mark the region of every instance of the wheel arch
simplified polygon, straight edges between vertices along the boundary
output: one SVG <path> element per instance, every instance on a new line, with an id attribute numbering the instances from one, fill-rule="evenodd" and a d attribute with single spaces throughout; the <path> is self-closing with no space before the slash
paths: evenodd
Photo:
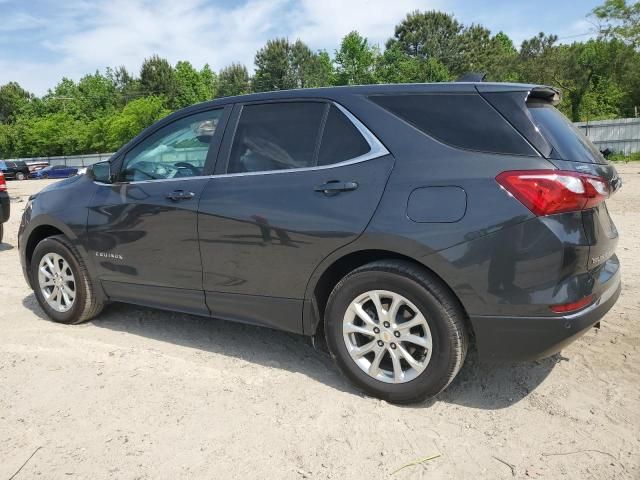
<path id="1" fill-rule="evenodd" d="M 28 229 L 24 234 L 22 239 L 25 247 L 21 247 L 25 269 L 25 275 L 31 287 L 30 271 L 31 261 L 36 246 L 43 240 L 52 236 L 61 235 L 65 237 L 77 247 L 80 247 L 77 241 L 77 237 L 73 231 L 67 226 L 58 221 L 54 218 L 44 215 L 36 219 L 31 221 Z M 80 253 L 85 254 L 84 249 L 78 248 Z"/>
<path id="2" fill-rule="evenodd" d="M 307 287 L 305 298 L 305 304 L 303 312 L 303 324 L 304 334 L 315 335 L 322 332 L 325 309 L 330 293 L 338 282 L 346 275 L 357 268 L 372 262 L 382 260 L 397 260 L 411 263 L 427 272 L 446 289 L 459 304 L 465 315 L 465 324 L 470 334 L 474 333 L 464 306 L 455 292 L 444 278 L 427 265 L 408 255 L 391 250 L 379 249 L 362 249 L 347 253 L 317 269 Z"/>

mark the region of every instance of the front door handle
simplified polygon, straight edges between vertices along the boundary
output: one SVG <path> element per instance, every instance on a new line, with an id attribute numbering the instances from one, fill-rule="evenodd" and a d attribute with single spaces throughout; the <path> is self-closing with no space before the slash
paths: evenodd
<path id="1" fill-rule="evenodd" d="M 192 199 L 195 195 L 193 192 L 183 191 L 185 190 L 176 190 L 165 196 L 167 197 L 165 198 L 175 201 Z"/>
<path id="2" fill-rule="evenodd" d="M 314 191 L 323 193 L 326 195 L 334 195 L 344 191 L 352 191 L 358 188 L 358 184 L 352 181 L 346 182 L 334 181 L 330 181 L 323 184 L 314 187 Z"/>

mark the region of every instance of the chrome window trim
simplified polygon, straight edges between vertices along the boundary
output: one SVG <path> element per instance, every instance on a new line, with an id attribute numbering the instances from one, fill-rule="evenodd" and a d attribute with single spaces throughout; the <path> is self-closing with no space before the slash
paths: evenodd
<path id="1" fill-rule="evenodd" d="M 328 102 L 337 107 L 349 120 L 364 137 L 370 147 L 369 152 L 354 158 L 340 162 L 326 165 L 307 167 L 285 169 L 269 170 L 253 172 L 226 173 L 203 176 L 181 177 L 164 179 L 144 180 L 128 182 L 121 182 L 114 184 L 105 184 L 97 183 L 100 185 L 115 185 L 119 184 L 126 185 L 163 182 L 170 181 L 178 181 L 193 180 L 207 178 L 221 178 L 262 175 L 268 175 L 282 173 L 304 172 L 320 170 L 326 170 L 359 163 L 391 154 L 375 135 L 347 109 L 335 101 Z"/>

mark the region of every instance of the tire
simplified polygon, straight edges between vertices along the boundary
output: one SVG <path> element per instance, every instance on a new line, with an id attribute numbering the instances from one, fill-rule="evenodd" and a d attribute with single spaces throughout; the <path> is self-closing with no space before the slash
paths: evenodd
<path id="1" fill-rule="evenodd" d="M 24 173 L 22 172 L 18 172 L 16 175 L 16 179 L 20 181 L 22 181 L 26 179 L 26 177 Z"/>
<path id="2" fill-rule="evenodd" d="M 48 179 L 49 178 L 49 174 L 46 174 L 46 173 L 42 175 L 43 180 L 44 179 Z"/>
<path id="3" fill-rule="evenodd" d="M 4 228 L 3 223 L 0 223 L 0 243 L 2 243 L 3 239 Z"/>
<path id="4" fill-rule="evenodd" d="M 462 367 L 468 346 L 468 336 L 465 326 L 465 314 L 459 302 L 439 279 L 408 261 L 377 261 L 360 267 L 346 275 L 334 288 L 328 300 L 325 312 L 325 333 L 330 353 L 342 373 L 360 389 L 369 394 L 393 403 L 413 403 L 435 396 L 448 386 Z M 365 322 L 352 307 L 356 300 L 371 323 Z M 375 343 L 374 350 L 356 360 L 353 352 L 367 350 Z M 346 328 L 368 330 L 367 334 L 345 332 Z M 381 300 L 378 304 L 383 311 L 380 315 L 373 299 L 376 295 Z M 396 301 L 400 307 L 395 315 L 389 313 Z M 411 355 L 416 368 L 409 363 L 405 354 Z M 383 327 L 385 317 L 389 322 L 389 329 Z M 379 356 L 379 368 L 372 369 Z M 378 335 L 374 334 L 374 325 L 378 325 Z M 375 377 L 368 372 L 378 372 Z"/>
<path id="5" fill-rule="evenodd" d="M 98 299 L 95 287 L 89 275 L 84 262 L 76 249 L 66 237 L 59 235 L 46 238 L 37 245 L 32 256 L 30 270 L 31 280 L 37 300 L 45 312 L 53 321 L 66 324 L 77 324 L 89 320 L 99 314 L 104 307 L 104 303 Z M 44 285 L 43 280 L 50 278 L 58 271 L 47 266 L 48 276 L 40 273 L 41 262 L 46 257 L 59 265 L 65 266 L 61 275 L 68 275 L 69 271 L 73 277 L 73 282 L 65 282 L 63 278 L 54 280 L 64 284 L 69 298 L 73 292 L 73 298 L 71 302 L 66 302 L 63 294 L 61 297 L 61 309 L 57 309 L 48 302 L 43 291 Z M 46 288 L 53 298 L 53 284 L 49 284 Z M 63 259 L 60 264 L 58 259 Z"/>

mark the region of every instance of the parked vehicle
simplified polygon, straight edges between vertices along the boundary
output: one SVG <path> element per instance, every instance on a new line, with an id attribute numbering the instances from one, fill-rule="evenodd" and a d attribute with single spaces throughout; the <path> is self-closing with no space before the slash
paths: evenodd
<path id="1" fill-rule="evenodd" d="M 463 364 L 471 337 L 483 359 L 529 360 L 553 354 L 594 326 L 614 304 L 620 291 L 619 261 L 615 254 L 618 235 L 604 201 L 622 185 L 615 170 L 554 106 L 560 100 L 558 91 L 548 86 L 489 83 L 441 83 L 414 85 L 379 85 L 272 92 L 220 99 L 181 110 L 156 123 L 118 151 L 108 162 L 97 163 L 85 174 L 48 186 L 27 204 L 19 232 L 20 255 L 25 275 L 44 311 L 56 322 L 75 324 L 96 317 L 108 301 L 120 301 L 272 327 L 306 335 L 324 336 L 338 367 L 358 388 L 392 402 L 412 402 L 438 393 L 450 383 Z"/>
<path id="2" fill-rule="evenodd" d="M 0 243 L 2 243 L 3 239 L 4 228 L 3 224 L 9 220 L 10 214 L 10 201 L 7 189 L 5 178 L 2 172 L 0 172 Z"/>
<path id="3" fill-rule="evenodd" d="M 0 160 L 0 170 L 4 175 L 5 179 L 9 179 L 24 180 L 28 178 L 30 173 L 28 167 L 24 161 L 18 161 Z"/>
<path id="4" fill-rule="evenodd" d="M 62 165 L 52 165 L 54 166 L 49 166 L 36 171 L 31 174 L 32 178 L 44 179 L 51 178 L 65 178 L 74 176 L 78 174 L 78 169 L 74 167 L 69 167 Z"/>
<path id="5" fill-rule="evenodd" d="M 49 166 L 49 163 L 44 161 L 28 161 L 26 162 L 30 172 L 30 176 L 37 171 L 38 171 Z"/>

